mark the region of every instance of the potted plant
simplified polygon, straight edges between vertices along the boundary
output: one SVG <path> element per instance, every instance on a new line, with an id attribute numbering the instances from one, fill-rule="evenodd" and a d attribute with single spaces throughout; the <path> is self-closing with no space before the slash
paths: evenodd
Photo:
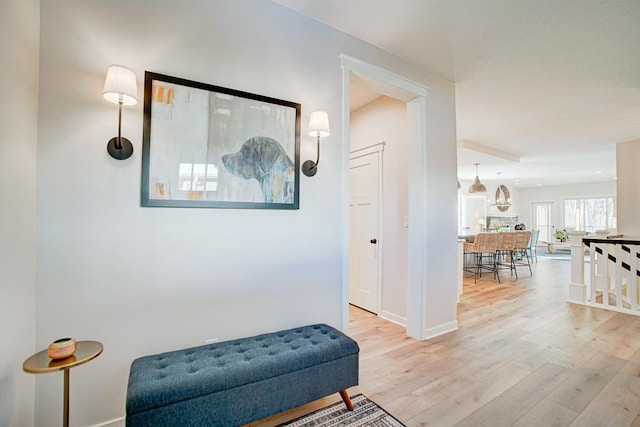
<path id="1" fill-rule="evenodd" d="M 566 230 L 556 230 L 554 234 L 554 236 L 558 241 L 562 242 L 566 242 L 567 238 L 568 238 L 568 234 Z"/>

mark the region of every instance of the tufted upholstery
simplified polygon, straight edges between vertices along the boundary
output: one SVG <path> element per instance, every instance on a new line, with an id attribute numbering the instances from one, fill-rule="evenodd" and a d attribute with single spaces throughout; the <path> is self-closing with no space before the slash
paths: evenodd
<path id="1" fill-rule="evenodd" d="M 319 366 L 340 366 L 341 360 L 356 357 L 355 383 L 348 386 L 357 384 L 357 356 L 359 349 L 356 342 L 330 326 L 318 324 L 267 334 L 143 357 L 135 360 L 131 365 L 127 395 L 127 426 L 132 415 L 218 393 L 222 394 L 228 390 L 235 390 L 243 386 L 256 384 L 271 379 L 281 381 L 288 374 L 298 373 L 308 373 Z M 342 372 L 328 372 L 328 376 L 345 374 Z M 325 394 L 343 390 L 345 386 Z M 302 374 L 295 375 L 303 379 Z"/>

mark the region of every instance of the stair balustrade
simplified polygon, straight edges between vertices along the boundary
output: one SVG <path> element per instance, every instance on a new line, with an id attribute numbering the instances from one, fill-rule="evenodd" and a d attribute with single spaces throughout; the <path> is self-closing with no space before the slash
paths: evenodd
<path id="1" fill-rule="evenodd" d="M 585 233 L 580 231 L 569 231 L 571 246 L 571 282 L 569 286 L 569 302 L 592 306 L 640 316 L 639 286 L 640 282 L 640 239 L 622 238 L 585 237 Z M 585 261 L 585 250 L 590 255 Z"/>

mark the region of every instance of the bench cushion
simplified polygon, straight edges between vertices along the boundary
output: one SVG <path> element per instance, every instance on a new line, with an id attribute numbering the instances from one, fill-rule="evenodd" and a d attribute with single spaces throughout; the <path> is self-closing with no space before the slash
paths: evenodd
<path id="1" fill-rule="evenodd" d="M 328 325 L 318 324 L 278 332 L 143 357 L 135 360 L 131 365 L 127 395 L 127 415 L 160 407 L 276 377 L 357 354 L 359 350 L 357 343 L 350 338 Z"/>

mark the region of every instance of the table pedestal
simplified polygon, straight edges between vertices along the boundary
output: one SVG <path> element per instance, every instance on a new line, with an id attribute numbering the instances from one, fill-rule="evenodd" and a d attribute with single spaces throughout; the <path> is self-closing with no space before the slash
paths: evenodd
<path id="1" fill-rule="evenodd" d="M 64 369 L 64 373 L 63 404 L 63 427 L 69 427 L 69 391 L 70 373 L 70 369 Z"/>
<path id="2" fill-rule="evenodd" d="M 38 374 L 58 371 L 62 370 L 64 375 L 63 396 L 63 427 L 69 427 L 69 399 L 70 377 L 70 369 L 88 362 L 92 360 L 101 354 L 103 350 L 102 344 L 96 341 L 80 341 L 76 343 L 76 350 L 74 354 L 64 359 L 54 360 L 49 357 L 46 349 L 38 352 L 23 362 L 23 369 L 25 372 Z"/>

